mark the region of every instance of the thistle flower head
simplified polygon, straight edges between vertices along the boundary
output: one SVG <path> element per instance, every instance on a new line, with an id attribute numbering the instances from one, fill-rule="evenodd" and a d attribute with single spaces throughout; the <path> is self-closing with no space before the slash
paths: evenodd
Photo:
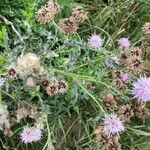
<path id="1" fill-rule="evenodd" d="M 62 80 L 58 82 L 58 92 L 61 93 L 65 93 L 67 90 L 68 86 L 66 82 Z"/>
<path id="2" fill-rule="evenodd" d="M 39 67 L 40 65 L 40 58 L 35 55 L 35 54 L 32 53 L 28 53 L 18 58 L 17 63 L 17 70 L 20 76 L 25 76 L 29 75 L 33 73 L 33 69 Z"/>
<path id="3" fill-rule="evenodd" d="M 93 34 L 88 40 L 90 47 L 95 49 L 101 47 L 102 45 L 102 39 L 99 35 Z"/>
<path id="4" fill-rule="evenodd" d="M 72 16 L 77 23 L 83 22 L 84 20 L 88 19 L 87 12 L 85 12 L 81 6 L 77 6 L 77 7 L 73 9 Z"/>
<path id="5" fill-rule="evenodd" d="M 0 76 L 0 87 L 3 86 L 3 85 L 5 81 L 5 79 L 4 78 Z"/>
<path id="6" fill-rule="evenodd" d="M 40 6 L 42 7 L 38 10 L 37 15 L 37 21 L 42 24 L 45 24 L 51 22 L 54 18 L 54 13 L 52 13 L 50 7 L 46 5 L 44 6 Z"/>
<path id="7" fill-rule="evenodd" d="M 58 84 L 54 83 L 49 84 L 48 87 L 47 85 L 45 89 L 47 94 L 50 96 L 52 96 L 58 94 Z"/>
<path id="8" fill-rule="evenodd" d="M 49 0 L 47 4 L 43 6 L 40 6 L 42 7 L 38 10 L 37 15 L 37 21 L 42 24 L 45 24 L 51 22 L 54 18 L 55 14 L 60 10 L 60 7 L 58 3 L 53 1 L 54 0 Z"/>
<path id="9" fill-rule="evenodd" d="M 120 119 L 116 114 L 109 114 L 111 115 L 107 115 L 104 120 L 104 130 L 106 134 L 111 135 L 118 134 L 123 131 L 125 130 L 124 127 L 123 123 Z"/>
<path id="10" fill-rule="evenodd" d="M 128 38 L 123 37 L 119 39 L 118 42 L 119 45 L 125 48 L 128 48 L 130 46 L 130 42 Z"/>
<path id="11" fill-rule="evenodd" d="M 24 128 L 20 135 L 21 137 L 22 142 L 26 143 L 25 144 L 39 141 L 40 140 L 42 136 L 42 132 L 41 129 L 33 127 L 24 127 Z"/>
<path id="12" fill-rule="evenodd" d="M 142 102 L 150 101 L 150 77 L 140 77 L 135 83 L 134 81 L 132 92 L 135 98 Z"/>
<path id="13" fill-rule="evenodd" d="M 126 73 L 121 72 L 120 75 L 121 80 L 123 81 L 127 81 L 129 79 L 129 75 L 130 74 Z"/>
<path id="14" fill-rule="evenodd" d="M 143 26 L 142 28 L 144 35 L 150 35 L 150 22 L 146 22 Z"/>
<path id="15" fill-rule="evenodd" d="M 65 18 L 60 20 L 59 25 L 62 30 L 67 34 L 72 34 L 76 32 L 78 27 L 75 21 L 70 17 L 71 18 Z"/>

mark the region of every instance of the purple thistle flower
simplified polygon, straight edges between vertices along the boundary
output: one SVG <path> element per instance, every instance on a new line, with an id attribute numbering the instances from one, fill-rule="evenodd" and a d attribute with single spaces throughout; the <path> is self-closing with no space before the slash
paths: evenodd
<path id="1" fill-rule="evenodd" d="M 2 87 L 5 81 L 5 79 L 4 78 L 0 76 L 0 87 Z"/>
<path id="2" fill-rule="evenodd" d="M 111 134 L 114 135 L 115 134 L 119 134 L 121 132 L 125 130 L 123 123 L 120 119 L 116 114 L 109 114 L 111 115 L 107 115 L 104 120 L 104 130 L 106 134 L 111 135 Z"/>
<path id="3" fill-rule="evenodd" d="M 119 45 L 125 47 L 123 48 L 128 48 L 130 46 L 130 42 L 128 38 L 123 37 L 118 40 Z"/>
<path id="4" fill-rule="evenodd" d="M 130 74 L 121 72 L 120 75 L 120 79 L 121 77 L 122 81 L 127 81 L 129 79 L 129 75 Z"/>
<path id="5" fill-rule="evenodd" d="M 24 127 L 24 128 L 20 135 L 21 137 L 22 142 L 26 143 L 25 144 L 39 141 L 40 139 L 41 141 L 42 133 L 41 129 L 33 127 Z"/>
<path id="6" fill-rule="evenodd" d="M 101 47 L 102 45 L 102 40 L 100 36 L 95 34 L 91 36 L 88 40 L 90 47 L 95 49 Z"/>
<path id="7" fill-rule="evenodd" d="M 150 101 L 150 77 L 140 77 L 135 83 L 134 81 L 132 92 L 135 98 L 137 98 L 139 101 L 144 102 Z"/>

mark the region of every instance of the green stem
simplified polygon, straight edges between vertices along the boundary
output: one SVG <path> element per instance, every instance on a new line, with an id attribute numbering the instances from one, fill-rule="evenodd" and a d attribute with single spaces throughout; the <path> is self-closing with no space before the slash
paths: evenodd
<path id="1" fill-rule="evenodd" d="M 111 88 L 111 90 L 116 92 L 116 93 L 120 94 L 122 93 L 118 91 L 111 86 L 106 84 L 106 83 L 103 82 L 97 79 L 93 78 L 89 76 L 81 75 L 73 73 L 70 73 L 69 71 L 69 73 L 65 71 L 56 69 L 53 69 L 53 71 L 58 73 L 65 74 L 63 75 L 69 76 L 75 79 L 79 79 L 88 81 L 92 82 L 99 83 L 104 86 L 110 90 Z"/>
<path id="2" fill-rule="evenodd" d="M 90 96 L 99 107 L 101 111 L 101 112 L 105 114 L 105 110 L 103 108 L 94 96 L 90 93 L 78 82 L 79 85 L 85 92 L 86 93 Z"/>
<path id="3" fill-rule="evenodd" d="M 2 96 L 1 87 L 0 90 L 0 103 L 2 100 Z"/>
<path id="4" fill-rule="evenodd" d="M 47 146 L 51 140 L 51 134 L 49 125 L 48 121 L 48 117 L 46 113 L 44 116 L 44 119 L 46 123 L 47 128 L 48 136 L 47 140 L 42 150 L 45 150 Z M 40 101 L 42 106 L 43 106 L 43 101 L 40 95 L 38 93 L 37 95 Z"/>

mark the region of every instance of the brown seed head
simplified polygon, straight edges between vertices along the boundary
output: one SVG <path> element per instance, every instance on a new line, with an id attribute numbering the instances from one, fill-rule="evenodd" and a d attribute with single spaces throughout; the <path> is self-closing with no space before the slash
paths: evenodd
<path id="1" fill-rule="evenodd" d="M 65 93 L 67 90 L 68 86 L 66 82 L 62 80 L 58 82 L 58 92 L 61 93 Z"/>
<path id="2" fill-rule="evenodd" d="M 8 76 L 9 74 L 10 78 L 15 78 L 17 74 L 15 69 L 14 68 L 10 68 L 8 71 Z"/>
<path id="3" fill-rule="evenodd" d="M 60 28 L 66 33 L 68 34 L 72 34 L 76 32 L 77 30 L 77 25 L 75 21 L 71 18 L 63 18 L 65 19 L 61 19 L 59 23 Z"/>
<path id="4" fill-rule="evenodd" d="M 112 94 L 110 94 L 106 95 L 103 99 L 104 105 L 108 108 L 110 109 L 111 108 L 117 107 L 117 103 Z"/>
<path id="5" fill-rule="evenodd" d="M 47 89 L 45 89 L 47 94 L 50 96 L 52 96 L 58 94 L 58 85 L 54 83 L 50 84 L 45 88 Z"/>
<path id="6" fill-rule="evenodd" d="M 144 24 L 142 28 L 144 35 L 150 35 L 150 22 L 148 22 Z"/>
<path id="7" fill-rule="evenodd" d="M 75 21 L 77 23 L 83 22 L 87 19 L 88 19 L 87 13 L 85 12 L 81 6 L 77 6 L 79 7 L 74 8 L 72 13 L 72 17 Z"/>
<path id="8" fill-rule="evenodd" d="M 118 112 L 118 113 L 120 117 L 123 121 L 130 121 L 130 118 L 133 117 L 134 113 L 133 115 L 133 110 L 132 110 L 130 105 L 129 104 L 125 104 L 127 105 L 120 106 Z"/>

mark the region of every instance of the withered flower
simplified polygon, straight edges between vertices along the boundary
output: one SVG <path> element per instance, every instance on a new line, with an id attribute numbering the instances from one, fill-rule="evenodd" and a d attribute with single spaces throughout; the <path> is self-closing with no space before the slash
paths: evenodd
<path id="1" fill-rule="evenodd" d="M 68 86 L 66 82 L 62 80 L 60 81 L 58 81 L 58 92 L 61 93 L 65 93 L 67 90 Z"/>
<path id="2" fill-rule="evenodd" d="M 121 146 L 119 142 L 118 143 L 118 138 L 119 137 L 115 136 L 113 137 L 112 137 L 110 146 L 109 146 L 108 150 L 121 150 Z"/>
<path id="3" fill-rule="evenodd" d="M 130 105 L 128 104 L 120 106 L 118 110 L 118 114 L 123 121 L 130 121 L 130 118 L 133 117 L 134 114 L 132 109 Z"/>
<path id="4" fill-rule="evenodd" d="M 45 24 L 51 22 L 54 18 L 54 14 L 49 6 L 45 5 L 46 6 L 40 6 L 42 7 L 38 10 L 37 15 L 37 21 L 42 24 Z"/>
<path id="5" fill-rule="evenodd" d="M 145 119 L 147 116 L 149 111 L 148 110 L 146 107 L 145 103 L 139 102 L 135 100 L 134 99 L 133 111 L 134 109 L 134 114 L 139 118 Z"/>
<path id="6" fill-rule="evenodd" d="M 47 4 L 43 6 L 40 6 L 42 7 L 38 10 L 37 15 L 37 21 L 42 24 L 45 24 L 50 22 L 53 21 L 55 15 L 60 9 L 60 7 L 58 3 L 53 1 L 54 0 L 49 0 Z"/>
<path id="7" fill-rule="evenodd" d="M 142 50 L 138 47 L 133 47 L 130 52 L 130 56 L 137 57 L 141 58 Z"/>
<path id="8" fill-rule="evenodd" d="M 8 70 L 8 74 L 10 78 L 14 79 L 17 75 L 17 73 L 15 69 L 16 68 L 9 68 Z"/>
<path id="9" fill-rule="evenodd" d="M 126 65 L 127 57 L 127 55 L 124 50 L 120 50 L 119 53 L 119 60 L 122 65 Z"/>
<path id="10" fill-rule="evenodd" d="M 115 82 L 115 84 L 117 88 L 117 89 L 121 90 L 125 90 L 127 87 L 127 83 L 125 82 L 121 79 L 117 79 Z"/>
<path id="11" fill-rule="evenodd" d="M 72 34 L 76 32 L 78 27 L 77 26 L 76 22 L 71 18 L 63 18 L 65 19 L 61 19 L 59 23 L 60 28 L 66 33 L 68 34 Z"/>
<path id="12" fill-rule="evenodd" d="M 18 108 L 16 112 L 17 122 L 19 122 L 23 119 L 27 117 L 30 113 L 30 108 L 25 106 L 20 106 L 22 107 Z"/>
<path id="13" fill-rule="evenodd" d="M 144 35 L 150 35 L 150 22 L 148 22 L 144 24 L 142 28 Z"/>
<path id="14" fill-rule="evenodd" d="M 149 54 L 150 54 L 150 41 L 145 41 L 144 43 L 143 41 L 140 47 L 142 50 L 143 51 Z"/>
<path id="15" fill-rule="evenodd" d="M 112 94 L 110 94 L 106 95 L 103 99 L 104 105 L 108 108 L 113 108 L 117 106 L 117 103 Z"/>
<path id="16" fill-rule="evenodd" d="M 126 64 L 129 71 L 130 71 L 134 74 L 138 74 L 142 71 L 143 67 L 143 63 L 141 59 L 142 58 L 140 58 L 136 56 L 132 56 L 130 55 L 127 60 L 127 64 Z"/>
<path id="17" fill-rule="evenodd" d="M 107 150 L 111 145 L 111 136 L 110 136 L 106 134 L 105 133 L 103 130 L 103 128 L 99 126 L 94 132 L 96 141 L 99 145 L 102 150 Z"/>
<path id="18" fill-rule="evenodd" d="M 56 83 L 52 83 L 48 85 L 45 90 L 46 90 L 46 92 L 49 96 L 53 96 L 57 94 L 58 94 L 58 85 Z"/>
<path id="19" fill-rule="evenodd" d="M 44 89 L 50 84 L 50 80 L 46 77 L 45 76 L 42 80 L 42 86 Z"/>
<path id="20" fill-rule="evenodd" d="M 73 19 L 73 21 L 74 19 L 76 23 L 79 23 L 85 21 L 87 18 L 88 20 L 87 12 L 85 12 L 81 6 L 77 6 L 77 7 L 73 9 L 72 16 L 71 16 Z"/>

